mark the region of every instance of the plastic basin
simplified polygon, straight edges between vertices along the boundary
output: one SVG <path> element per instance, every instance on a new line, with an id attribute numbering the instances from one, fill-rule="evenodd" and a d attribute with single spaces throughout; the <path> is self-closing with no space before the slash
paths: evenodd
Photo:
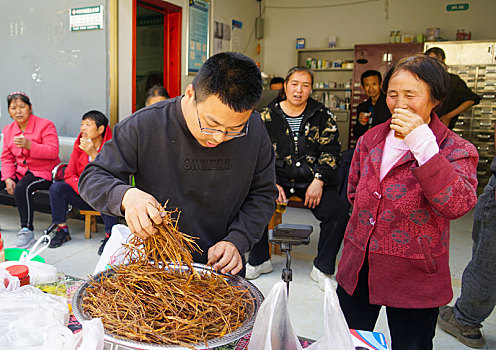
<path id="1" fill-rule="evenodd" d="M 5 257 L 6 261 L 18 261 L 20 258 L 23 252 L 29 252 L 28 250 L 20 248 L 5 248 Z M 43 263 L 45 263 L 45 259 L 42 257 L 38 255 L 37 255 L 31 260 L 33 261 L 37 261 Z"/>

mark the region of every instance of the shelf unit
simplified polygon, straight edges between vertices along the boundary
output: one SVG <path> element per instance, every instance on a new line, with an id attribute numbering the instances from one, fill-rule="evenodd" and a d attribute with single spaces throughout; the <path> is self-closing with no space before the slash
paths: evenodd
<path id="1" fill-rule="evenodd" d="M 335 95 L 336 99 L 344 101 L 347 97 L 351 102 L 351 86 L 346 88 L 346 84 L 350 84 L 353 76 L 353 68 L 340 68 L 330 67 L 328 68 L 320 68 L 312 69 L 314 76 L 314 85 L 312 97 L 325 104 L 326 100 L 325 96 Z M 354 47 L 338 47 L 336 48 L 320 48 L 298 49 L 296 53 L 296 64 L 302 66 L 307 66 L 307 58 L 310 58 L 327 62 L 332 66 L 335 61 L 342 61 L 354 62 Z M 340 135 L 339 139 L 343 150 L 348 148 L 350 113 L 349 109 L 329 108 L 336 117 Z M 324 82 L 344 86 L 335 88 L 325 87 L 319 87 L 319 84 Z M 328 97 L 326 107 L 330 107 L 330 100 Z"/>

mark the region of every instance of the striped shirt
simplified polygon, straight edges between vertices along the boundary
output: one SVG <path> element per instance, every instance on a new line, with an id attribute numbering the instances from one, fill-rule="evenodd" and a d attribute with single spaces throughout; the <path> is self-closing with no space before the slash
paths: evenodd
<path id="1" fill-rule="evenodd" d="M 301 123 L 303 118 L 303 114 L 300 115 L 296 117 L 292 117 L 287 115 L 284 112 L 284 115 L 290 127 L 293 134 L 293 135 L 298 136 L 299 136 L 299 131 Z M 297 137 L 293 139 L 294 141 L 295 146 L 297 146 Z"/>

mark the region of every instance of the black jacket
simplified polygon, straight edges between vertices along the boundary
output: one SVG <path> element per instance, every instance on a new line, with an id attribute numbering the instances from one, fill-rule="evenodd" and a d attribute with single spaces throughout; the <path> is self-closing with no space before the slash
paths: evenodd
<path id="1" fill-rule="evenodd" d="M 451 111 L 458 107 L 462 103 L 469 100 L 474 101 L 474 105 L 478 104 L 481 98 L 476 94 L 469 89 L 466 84 L 458 75 L 449 73 L 450 81 L 449 91 L 447 97 L 443 102 L 440 108 L 435 113 L 440 117 L 441 117 Z M 450 120 L 449 129 L 453 129 L 459 116 L 457 115 Z"/>
<path id="2" fill-rule="evenodd" d="M 315 173 L 319 173 L 325 185 L 334 185 L 338 184 L 337 172 L 340 161 L 340 144 L 338 140 L 339 134 L 335 116 L 322 104 L 309 97 L 306 108 L 303 113 L 303 117 L 298 135 L 293 134 L 281 108 L 278 99 L 273 100 L 266 108 L 262 110 L 261 115 L 276 153 L 276 181 L 280 186 L 298 189 L 306 188 L 313 180 Z M 294 137 L 298 137 L 297 148 L 294 143 Z"/>
<path id="3" fill-rule="evenodd" d="M 129 175 L 134 173 L 136 187 L 152 195 L 162 204 L 168 201 L 167 208 L 181 210 L 179 230 L 199 238 L 198 243 L 204 254 L 193 254 L 196 262 L 207 263 L 207 249 L 221 240 L 232 242 L 243 256 L 260 239 L 275 207 L 274 202 L 277 197 L 277 190 L 275 185 L 274 154 L 267 133 L 257 112 L 251 114 L 248 134 L 223 143 L 214 148 L 202 147 L 189 131 L 181 109 L 181 97 L 159 102 L 138 111 L 115 126 L 112 140 L 107 142 L 95 160 L 87 165 L 79 180 L 79 188 L 82 198 L 99 212 L 123 217 L 120 206 L 125 192 L 131 187 L 128 183 Z"/>
<path id="4" fill-rule="evenodd" d="M 386 95 L 381 92 L 379 97 L 374 106 L 372 103 L 371 97 L 357 106 L 357 114 L 356 123 L 353 129 L 353 136 L 358 139 L 360 137 L 369 129 L 386 121 L 391 117 L 391 113 L 388 108 L 386 102 Z M 369 113 L 370 112 L 372 113 L 369 119 L 369 123 L 367 125 L 363 125 L 358 122 L 358 118 L 361 112 Z"/>

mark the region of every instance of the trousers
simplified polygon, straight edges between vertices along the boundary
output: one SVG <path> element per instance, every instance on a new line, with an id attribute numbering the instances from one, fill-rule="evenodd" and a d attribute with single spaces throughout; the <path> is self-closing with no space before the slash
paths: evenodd
<path id="1" fill-rule="evenodd" d="M 20 224 L 21 228 L 26 227 L 33 231 L 34 227 L 33 222 L 34 218 L 33 195 L 36 191 L 49 189 L 53 181 L 34 176 L 29 170 L 23 178 L 17 181 L 17 178 L 13 180 L 16 181 L 16 186 L 14 191 L 14 195 L 20 218 Z M 5 189 L 5 182 L 2 181 L 0 185 L 0 190 Z"/>
<path id="2" fill-rule="evenodd" d="M 69 204 L 82 210 L 94 210 L 91 206 L 86 203 L 72 188 L 69 184 L 61 181 L 56 181 L 50 188 L 50 200 L 52 215 L 52 224 L 60 224 L 66 222 L 67 205 Z M 105 226 L 105 233 L 111 233 L 112 228 L 117 222 L 118 218 L 113 216 L 102 214 L 101 216 Z"/>
<path id="3" fill-rule="evenodd" d="M 491 313 L 495 307 L 496 303 L 496 203 L 495 195 L 496 183 L 496 177 L 492 175 L 482 194 L 479 197 L 473 213 L 474 220 L 472 234 L 473 243 L 472 250 L 472 258 L 466 267 L 462 275 L 462 281 L 461 294 L 454 306 L 454 312 L 457 319 L 461 324 L 469 326 L 475 326 L 483 322 Z"/>
<path id="4" fill-rule="evenodd" d="M 349 218 L 349 202 L 345 200 L 339 195 L 335 186 L 325 186 L 323 192 L 320 203 L 315 209 L 311 209 L 316 219 L 320 221 L 320 235 L 318 245 L 317 255 L 314 260 L 314 266 L 324 273 L 333 275 L 335 272 L 336 258 L 341 245 Z M 270 259 L 267 227 L 260 241 L 254 245 L 249 254 L 248 263 L 253 266 L 259 265 Z M 298 190 L 294 193 L 290 193 L 288 188 L 284 188 L 287 198 L 295 195 L 303 199 L 305 198 L 305 190 Z"/>
<path id="5" fill-rule="evenodd" d="M 387 319 L 392 341 L 392 350 L 426 350 L 433 349 L 432 339 L 434 338 L 439 308 L 411 309 L 390 307 L 386 306 Z M 373 331 L 381 309 L 383 305 L 378 305 L 370 304 L 369 300 L 368 279 L 368 265 L 366 261 L 360 271 L 357 285 L 353 295 L 349 295 L 342 287 L 338 285 L 337 292 L 341 308 L 350 329 L 358 329 L 362 330 Z M 394 286 L 385 286 L 385 288 L 394 288 Z"/>

